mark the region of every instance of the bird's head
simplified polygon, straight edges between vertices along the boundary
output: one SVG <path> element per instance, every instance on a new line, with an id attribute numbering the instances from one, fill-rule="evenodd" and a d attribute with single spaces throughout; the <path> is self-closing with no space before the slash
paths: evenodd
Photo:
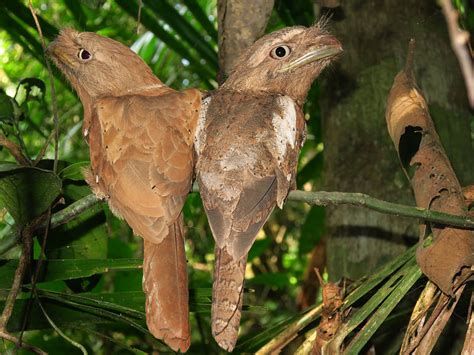
<path id="1" fill-rule="evenodd" d="M 325 28 L 326 21 L 321 21 L 315 25 L 308 28 L 300 26 L 285 28 L 266 35 L 258 40 L 241 55 L 238 63 L 223 86 L 231 90 L 246 91 L 259 91 L 283 94 L 300 101 L 304 100 L 313 81 L 329 63 L 342 52 L 342 47 L 339 41 L 328 33 Z"/>
<path id="2" fill-rule="evenodd" d="M 46 52 L 71 83 L 82 99 L 86 96 L 92 98 L 105 95 L 117 95 L 129 90 L 150 85 L 157 85 L 161 84 L 160 80 L 154 75 L 149 67 L 139 56 L 126 46 L 118 42 L 91 32 L 79 32 L 72 29 L 63 29 L 58 36 L 48 47 Z"/>

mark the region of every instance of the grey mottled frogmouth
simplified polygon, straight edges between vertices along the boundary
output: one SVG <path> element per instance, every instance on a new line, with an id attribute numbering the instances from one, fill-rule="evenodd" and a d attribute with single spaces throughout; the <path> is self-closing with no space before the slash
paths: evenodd
<path id="1" fill-rule="evenodd" d="M 91 168 L 87 175 L 87 181 L 96 195 L 107 200 L 113 213 L 126 220 L 136 234 L 144 238 L 143 287 L 146 294 L 146 315 L 148 328 L 154 336 L 162 340 L 175 350 L 186 351 L 190 344 L 188 313 L 188 293 L 186 261 L 184 250 L 182 207 L 190 190 L 194 164 L 193 139 L 199 113 L 201 93 L 194 89 L 178 92 L 164 85 L 138 55 L 120 43 L 93 33 L 64 29 L 46 51 L 71 83 L 78 94 L 84 107 L 84 118 L 83 133 L 90 147 Z"/>
<path id="2" fill-rule="evenodd" d="M 203 100 L 196 138 L 195 148 L 198 156 L 196 168 L 201 194 L 212 232 L 216 242 L 212 310 L 212 332 L 219 346 L 231 352 L 236 344 L 241 314 L 244 278 L 247 254 L 257 234 L 276 205 L 281 208 L 290 190 L 294 189 L 298 156 L 305 138 L 305 123 L 302 108 L 312 82 L 321 72 L 342 50 L 341 45 L 336 38 L 328 34 L 320 22 L 310 28 L 300 27 L 286 28 L 266 35 L 256 42 L 242 54 L 230 76 L 218 90 Z"/>

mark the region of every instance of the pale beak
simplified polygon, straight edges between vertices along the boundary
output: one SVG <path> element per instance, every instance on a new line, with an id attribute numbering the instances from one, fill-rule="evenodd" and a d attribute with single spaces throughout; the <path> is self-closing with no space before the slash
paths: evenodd
<path id="1" fill-rule="evenodd" d="M 341 44 L 335 38 L 335 37 L 329 36 L 323 43 L 319 43 L 318 46 L 311 49 L 306 53 L 302 56 L 283 66 L 279 71 L 282 72 L 291 70 L 302 66 L 306 64 L 321 60 L 328 59 L 338 55 L 343 51 Z"/>
<path id="2" fill-rule="evenodd" d="M 55 40 L 49 44 L 45 51 L 46 55 L 51 58 L 69 67 L 72 67 L 74 63 L 73 62 L 70 58 L 65 52 L 60 50 L 60 46 L 58 45 L 57 40 Z"/>

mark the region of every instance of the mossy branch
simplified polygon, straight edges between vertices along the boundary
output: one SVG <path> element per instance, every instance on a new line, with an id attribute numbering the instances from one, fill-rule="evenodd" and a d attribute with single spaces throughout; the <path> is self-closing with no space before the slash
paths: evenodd
<path id="1" fill-rule="evenodd" d="M 312 192 L 297 190 L 289 193 L 288 201 L 295 201 L 304 202 L 313 205 L 325 206 L 330 205 L 339 205 L 343 204 L 364 207 L 381 213 L 390 214 L 403 217 L 416 218 L 422 221 L 437 223 L 467 229 L 474 229 L 474 218 L 469 216 L 462 216 L 449 214 L 385 201 L 378 199 L 362 193 L 334 192 L 326 192 L 322 191 Z M 52 216 L 50 228 L 55 228 L 70 221 L 83 212 L 89 209 L 100 202 L 94 194 L 91 194 L 75 202 Z M 0 244 L 0 255 L 9 250 L 17 244 L 18 238 L 13 235 L 7 235 Z M 195 185 L 192 192 L 199 191 Z M 41 228 L 46 227 L 43 224 Z"/>

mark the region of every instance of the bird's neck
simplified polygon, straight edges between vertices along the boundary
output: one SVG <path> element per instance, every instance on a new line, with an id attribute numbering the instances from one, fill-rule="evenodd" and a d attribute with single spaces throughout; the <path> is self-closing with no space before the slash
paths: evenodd
<path id="1" fill-rule="evenodd" d="M 269 96 L 287 96 L 291 98 L 298 106 L 302 107 L 306 99 L 306 95 L 299 97 L 295 97 L 292 95 L 288 95 L 287 93 L 275 90 L 267 89 L 244 88 L 228 86 L 223 85 L 219 88 L 218 92 L 223 95 L 232 95 L 236 94 L 255 97 L 255 98 Z"/>

